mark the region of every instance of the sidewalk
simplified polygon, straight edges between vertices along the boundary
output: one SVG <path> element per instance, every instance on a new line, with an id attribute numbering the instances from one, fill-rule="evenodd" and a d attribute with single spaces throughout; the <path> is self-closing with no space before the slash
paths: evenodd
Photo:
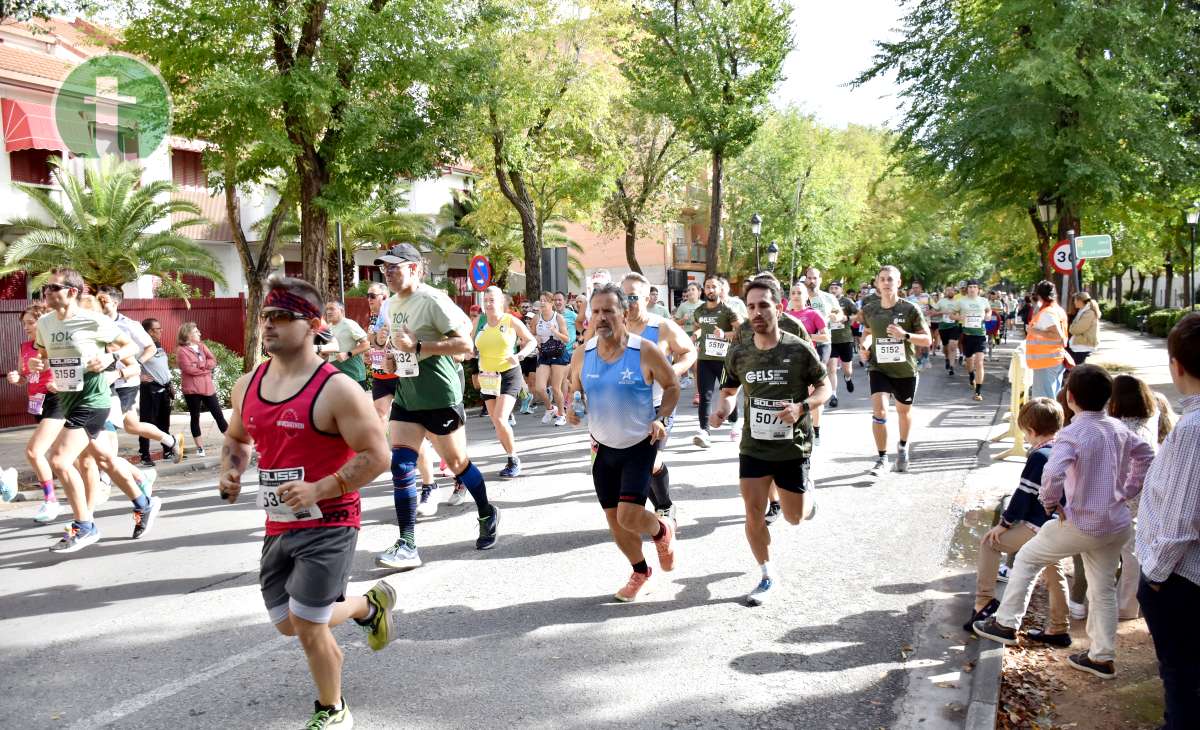
<path id="1" fill-rule="evenodd" d="M 151 455 L 156 461 L 159 477 L 195 471 L 214 469 L 218 466 L 221 445 L 224 438 L 209 413 L 201 414 L 202 443 L 205 445 L 207 456 L 203 458 L 195 457 L 190 428 L 190 416 L 186 413 L 174 413 L 171 418 L 171 431 L 177 438 L 181 436 L 186 459 L 180 464 L 159 461 L 162 449 L 155 443 L 151 443 Z M 40 498 L 40 491 L 31 467 L 25 456 L 26 444 L 35 427 L 24 427 L 0 430 L 0 468 L 15 467 L 18 472 L 21 489 L 35 491 L 26 498 Z M 117 429 L 120 454 L 136 466 L 140 460 L 137 438 Z M 224 416 L 229 419 L 231 411 L 227 409 Z"/>
<path id="2" fill-rule="evenodd" d="M 1151 389 L 1163 393 L 1177 409 L 1181 396 L 1173 384 L 1169 372 L 1166 339 L 1142 334 L 1124 327 L 1105 323 L 1100 329 L 1100 349 L 1090 357 L 1087 362 L 1105 365 L 1117 365 L 1129 368 L 1131 373 L 1145 380 Z"/>

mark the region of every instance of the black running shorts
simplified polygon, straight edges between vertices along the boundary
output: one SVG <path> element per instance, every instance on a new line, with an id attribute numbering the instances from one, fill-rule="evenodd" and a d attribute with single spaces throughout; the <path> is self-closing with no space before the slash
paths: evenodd
<path id="1" fill-rule="evenodd" d="M 854 346 L 852 342 L 845 342 L 841 343 L 832 343 L 831 348 L 830 359 L 837 359 L 844 363 L 852 363 L 855 359 Z"/>
<path id="2" fill-rule="evenodd" d="M 119 398 L 122 415 L 127 413 L 133 409 L 136 404 L 140 390 L 140 386 L 133 386 L 133 387 L 114 389 L 114 393 Z"/>
<path id="3" fill-rule="evenodd" d="M 373 378 L 371 388 L 372 396 L 372 400 L 378 400 L 385 397 L 393 398 L 398 387 L 399 379 L 397 376 L 396 378 Z"/>
<path id="4" fill-rule="evenodd" d="M 95 439 L 104 428 L 110 412 L 109 408 L 100 409 L 81 406 L 77 406 L 69 413 L 65 414 L 65 428 L 69 430 L 78 429 L 85 429 L 90 439 Z"/>
<path id="5" fill-rule="evenodd" d="M 600 505 L 604 509 L 615 509 L 619 503 L 645 504 L 649 495 L 651 475 L 657 450 L 648 437 L 641 442 L 626 448 L 613 448 L 599 443 L 592 469 L 593 482 Z"/>
<path id="6" fill-rule="evenodd" d="M 912 405 L 914 401 L 918 383 L 918 377 L 904 378 L 893 378 L 877 370 L 871 370 L 869 376 L 871 394 L 886 393 L 893 395 L 897 402 L 906 405 Z"/>
<path id="7" fill-rule="evenodd" d="M 808 458 L 802 458 L 783 461 L 768 461 L 744 454 L 739 456 L 739 479 L 758 479 L 770 476 L 779 488 L 790 492 L 802 494 L 806 492 L 809 463 Z"/>
<path id="8" fill-rule="evenodd" d="M 393 403 L 390 413 L 389 420 L 398 422 L 415 423 L 424 427 L 429 433 L 440 436 L 448 435 L 462 427 L 465 422 L 465 412 L 463 406 L 459 404 L 445 408 L 409 411 L 403 408 L 397 403 Z"/>
<path id="9" fill-rule="evenodd" d="M 987 352 L 987 337 L 980 335 L 965 335 L 963 339 L 963 356 L 967 358 L 971 357 L 975 354 Z"/>

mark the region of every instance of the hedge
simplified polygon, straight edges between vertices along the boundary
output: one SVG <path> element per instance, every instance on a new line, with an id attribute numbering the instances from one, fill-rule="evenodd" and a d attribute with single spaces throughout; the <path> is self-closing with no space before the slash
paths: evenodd
<path id="1" fill-rule="evenodd" d="M 1156 336 L 1165 337 L 1179 320 L 1188 312 L 1184 309 L 1154 309 L 1147 302 L 1127 299 L 1119 309 L 1111 300 L 1098 300 L 1102 318 L 1107 321 L 1124 325 L 1132 329 L 1139 329 L 1138 319 L 1143 316 L 1147 316 L 1146 325 L 1149 333 Z"/>
<path id="2" fill-rule="evenodd" d="M 1149 316 L 1148 323 L 1148 329 L 1151 334 L 1161 337 L 1166 337 L 1174 326 L 1188 313 L 1188 310 L 1182 309 L 1162 309 L 1154 312 Z"/>

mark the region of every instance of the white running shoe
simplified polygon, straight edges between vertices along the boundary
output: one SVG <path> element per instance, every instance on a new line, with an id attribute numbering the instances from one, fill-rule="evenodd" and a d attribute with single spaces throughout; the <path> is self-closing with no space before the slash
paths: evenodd
<path id="1" fill-rule="evenodd" d="M 709 433 L 701 429 L 697 431 L 693 438 L 693 444 L 701 448 L 710 448 L 710 438 Z"/>
<path id="2" fill-rule="evenodd" d="M 567 425 L 567 420 L 564 414 L 558 417 L 554 420 L 554 424 L 557 428 L 559 426 L 563 426 Z"/>
<path id="3" fill-rule="evenodd" d="M 890 467 L 889 458 L 885 455 L 878 457 L 870 471 L 871 476 L 880 477 L 889 471 Z"/>
<path id="4" fill-rule="evenodd" d="M 464 502 L 467 492 L 465 486 L 459 482 L 457 480 L 451 494 L 447 500 L 446 505 L 450 507 L 460 506 Z"/>
<path id="5" fill-rule="evenodd" d="M 417 514 L 423 517 L 434 516 L 438 510 L 437 485 L 427 485 L 420 488 L 420 497 L 417 509 Z"/>
<path id="6" fill-rule="evenodd" d="M 10 502 L 14 499 L 18 492 L 18 474 L 15 468 L 11 468 L 0 470 L 0 499 L 4 502 Z"/>
<path id="7" fill-rule="evenodd" d="M 61 512 L 62 508 L 58 500 L 43 502 L 38 511 L 33 518 L 35 522 L 42 523 L 47 523 L 51 522 L 57 518 Z"/>
<path id="8" fill-rule="evenodd" d="M 1086 603 L 1077 603 L 1068 599 L 1068 604 L 1069 614 L 1072 619 L 1079 620 L 1083 620 L 1087 618 L 1088 612 L 1088 608 Z"/>
<path id="9" fill-rule="evenodd" d="M 541 423 L 544 425 L 550 424 L 555 417 L 556 413 L 556 408 L 551 408 L 546 411 L 541 419 Z"/>
<path id="10" fill-rule="evenodd" d="M 399 538 L 394 545 L 376 557 L 377 564 L 386 567 L 401 570 L 419 567 L 422 563 L 417 548 L 409 545 Z"/>

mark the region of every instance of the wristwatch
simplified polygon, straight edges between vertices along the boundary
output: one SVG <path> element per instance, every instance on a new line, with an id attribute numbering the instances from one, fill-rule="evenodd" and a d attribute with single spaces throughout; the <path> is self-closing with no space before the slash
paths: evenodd
<path id="1" fill-rule="evenodd" d="M 415 343 L 414 354 L 419 357 L 421 353 L 421 348 L 422 344 L 420 340 L 417 340 Z"/>
<path id="2" fill-rule="evenodd" d="M 664 429 L 669 429 L 669 417 L 660 417 L 655 420 L 662 425 Z"/>
<path id="3" fill-rule="evenodd" d="M 907 332 L 906 331 L 904 337 L 906 341 L 911 340 L 911 333 Z"/>

